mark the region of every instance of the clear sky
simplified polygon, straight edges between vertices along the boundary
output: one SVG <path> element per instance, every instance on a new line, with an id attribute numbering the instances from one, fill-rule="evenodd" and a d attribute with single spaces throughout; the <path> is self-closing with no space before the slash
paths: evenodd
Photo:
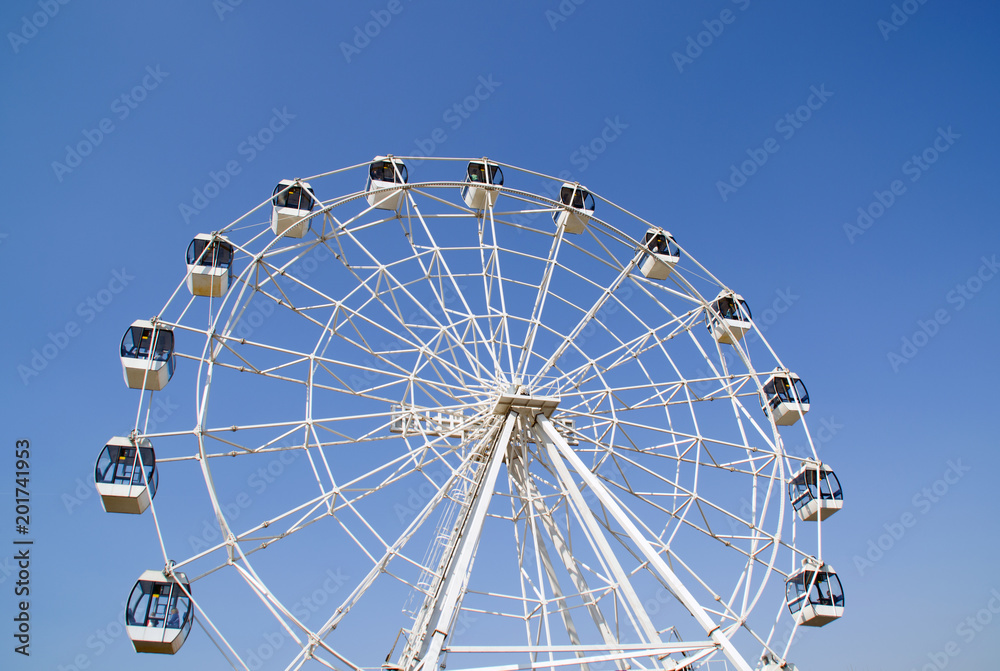
<path id="1" fill-rule="evenodd" d="M 14 654 L 15 574 L 0 560 L 0 667 L 28 669 L 217 668 L 217 654 L 198 630 L 178 658 L 136 657 L 126 637 L 106 634 L 121 620 L 121 603 L 141 570 L 159 567 L 156 537 L 148 519 L 108 520 L 92 488 L 93 459 L 108 437 L 129 430 L 135 397 L 122 383 L 117 348 L 125 326 L 158 310 L 183 277 L 179 257 L 194 234 L 219 228 L 267 198 L 276 181 L 361 163 L 378 154 L 489 157 L 550 175 L 564 172 L 615 203 L 668 227 L 705 266 L 746 297 L 775 351 L 807 382 L 812 402 L 810 426 L 845 488 L 845 509 L 824 528 L 824 554 L 840 574 L 847 597 L 846 617 L 804 637 L 789 656 L 804 671 L 991 667 L 1000 652 L 1000 581 L 990 569 L 998 553 L 996 395 L 1000 236 L 997 232 L 998 7 L 991 2 L 927 0 L 820 3 L 735 1 L 610 3 L 599 0 L 481 3 L 404 0 L 270 5 L 232 0 L 160 3 L 13 0 L 0 9 L 2 180 L 9 190 L 0 231 L 0 272 L 5 290 L 0 508 L 8 524 L 0 557 L 13 557 L 15 440 L 31 444 L 31 657 Z M 172 388 L 163 401 L 190 409 L 190 392 Z M 190 492 L 204 498 L 204 485 L 191 469 Z"/>

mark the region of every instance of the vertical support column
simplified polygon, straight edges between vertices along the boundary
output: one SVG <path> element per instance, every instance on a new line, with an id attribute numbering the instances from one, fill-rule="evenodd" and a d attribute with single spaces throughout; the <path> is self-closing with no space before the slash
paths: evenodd
<path id="1" fill-rule="evenodd" d="M 538 444 L 545 446 L 560 483 L 579 520 L 584 526 L 597 552 L 612 575 L 617 586 L 642 633 L 650 644 L 662 644 L 661 640 L 655 626 L 649 617 L 625 570 L 621 565 L 595 519 L 561 457 L 557 446 L 546 432 L 536 430 Z M 539 413 L 536 420 L 536 428 L 544 420 L 554 433 L 554 427 L 546 415 Z M 563 438 L 556 433 L 559 441 L 569 449 Z"/>
<path id="2" fill-rule="evenodd" d="M 668 566 L 662 557 L 650 544 L 599 479 L 586 466 L 579 457 L 568 445 L 547 416 L 538 414 L 535 425 L 538 439 L 547 445 L 557 468 L 567 468 L 558 457 L 559 454 L 577 473 L 598 498 L 606 510 L 622 528 L 649 563 L 651 568 L 657 572 L 673 593 L 704 629 L 706 633 L 722 650 L 739 671 L 753 671 L 722 631 Z"/>
<path id="3" fill-rule="evenodd" d="M 552 542 L 556 551 L 577 591 L 584 602 L 593 621 L 606 645 L 612 646 L 618 642 L 591 593 L 585 577 L 566 542 L 552 518 L 552 514 L 545 504 L 521 459 L 516 459 L 508 467 L 514 479 L 522 489 L 530 523 L 534 529 L 542 558 L 549 580 L 557 597 L 562 597 L 551 561 L 538 529 L 539 521 Z M 572 644 L 580 644 L 569 610 L 563 604 L 561 608 L 568 635 Z M 623 671 L 631 667 L 628 663 L 620 660 L 616 662 L 617 668 Z M 581 665 L 584 670 L 589 669 L 589 665 Z M 614 650 L 613 652 L 624 654 L 622 650 Z M 585 656 L 580 651 L 577 656 Z"/>
<path id="4" fill-rule="evenodd" d="M 469 576 L 487 512 L 496 486 L 496 482 L 514 429 L 518 420 L 518 412 L 509 411 L 499 437 L 489 451 L 485 474 L 474 493 L 474 499 L 467 516 L 458 533 L 458 538 L 453 551 L 443 569 L 444 580 L 439 584 L 433 609 L 422 631 L 414 631 L 412 635 L 419 638 L 420 651 L 411 660 L 403 659 L 403 668 L 410 668 L 410 662 L 415 664 L 412 668 L 418 671 L 436 671 L 443 646 L 449 633 L 448 629 L 455 616 Z"/>

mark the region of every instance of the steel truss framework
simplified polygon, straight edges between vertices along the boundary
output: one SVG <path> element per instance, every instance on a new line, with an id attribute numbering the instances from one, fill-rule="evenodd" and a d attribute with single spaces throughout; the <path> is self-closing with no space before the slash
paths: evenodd
<path id="1" fill-rule="evenodd" d="M 716 659 L 745 670 L 763 654 L 783 660 L 795 633 L 784 603 L 784 581 L 805 556 L 820 555 L 817 523 L 799 539 L 784 482 L 815 450 L 804 420 L 793 428 L 804 450 L 792 455 L 758 402 L 762 383 L 781 362 L 756 328 L 734 346 L 716 343 L 707 327 L 711 301 L 726 286 L 681 247 L 681 260 L 666 280 L 647 279 L 639 271 L 641 240 L 652 224 L 601 198 L 582 233 L 571 234 L 553 222 L 560 180 L 502 164 L 508 185 L 481 187 L 499 194 L 494 206 L 471 210 L 459 195 L 467 159 L 403 159 L 412 176 L 435 178 L 406 184 L 398 212 L 372 207 L 362 190 L 367 163 L 308 178 L 320 200 L 304 238 L 274 237 L 269 227 L 270 199 L 220 231 L 235 247 L 236 277 L 222 298 L 193 298 L 181 282 L 155 320 L 174 329 L 179 362 L 170 390 L 195 389 L 179 429 L 147 433 L 154 392 L 141 395 L 135 430 L 155 443 L 161 488 L 152 508 L 164 560 L 190 576 L 199 622 L 233 668 L 251 668 L 265 639 L 282 668 L 454 668 L 494 670 L 575 667 L 586 670 L 707 668 Z M 190 495 L 191 481 L 202 481 L 207 495 Z"/>

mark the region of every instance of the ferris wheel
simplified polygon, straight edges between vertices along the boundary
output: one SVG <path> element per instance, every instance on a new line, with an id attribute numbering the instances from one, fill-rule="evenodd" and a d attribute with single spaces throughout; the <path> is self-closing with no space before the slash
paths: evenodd
<path id="1" fill-rule="evenodd" d="M 844 595 L 836 571 L 822 560 L 821 526 L 844 502 L 835 473 L 818 459 L 804 417 L 811 405 L 803 381 L 783 364 L 754 325 L 747 301 L 694 259 L 659 222 L 647 222 L 584 187 L 490 160 L 378 156 L 372 161 L 304 179 L 282 180 L 262 203 L 223 229 L 192 239 L 179 285 L 156 316 L 128 326 L 120 348 L 125 383 L 141 392 L 132 433 L 108 440 L 94 471 L 106 511 L 149 515 L 156 526 L 164 569 L 145 566 L 126 603 L 127 632 L 138 652 L 177 653 L 196 623 L 234 669 L 272 668 L 511 669 L 571 667 L 598 669 L 795 668 L 785 659 L 799 626 L 824 626 L 843 615 Z M 155 395 L 181 386 L 188 430 L 146 431 Z M 806 451 L 795 455 L 783 447 L 792 430 Z"/>

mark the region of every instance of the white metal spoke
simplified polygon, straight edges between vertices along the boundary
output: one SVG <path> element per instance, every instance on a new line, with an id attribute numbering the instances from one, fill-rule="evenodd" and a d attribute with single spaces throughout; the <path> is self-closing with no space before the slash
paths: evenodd
<path id="1" fill-rule="evenodd" d="M 159 421 L 159 394 L 140 392 L 132 439 L 153 441 L 161 494 L 151 509 L 163 558 L 193 576 L 200 622 L 207 622 L 229 666 L 249 668 L 235 651 L 249 646 L 228 603 L 286 637 L 284 668 L 424 670 L 580 668 L 584 671 L 711 668 L 720 660 L 747 670 L 745 659 L 783 655 L 776 632 L 790 618 L 783 585 L 805 558 L 821 555 L 821 526 L 786 508 L 789 479 L 816 459 L 816 447 L 804 419 L 781 429 L 761 400 L 771 372 L 786 369 L 758 330 L 729 345 L 709 329 L 717 315 L 716 297 L 730 291 L 684 248 L 666 275 L 649 275 L 644 234 L 658 227 L 599 197 L 594 212 L 573 226 L 556 224 L 563 181 L 501 163 L 506 184 L 463 182 L 468 159 L 425 159 L 402 180 L 408 158 L 389 157 L 308 178 L 316 206 L 284 222 L 295 226 L 275 236 L 271 198 L 215 234 L 232 243 L 233 270 L 225 289 L 204 298 L 188 291 L 206 265 L 190 266 L 153 323 L 176 339 L 172 388 L 194 390 L 181 412 Z M 185 477 L 209 495 L 183 503 L 203 526 L 188 548 L 169 529 Z M 333 572 L 339 577 L 313 619 L 302 617 L 297 595 L 314 593 Z M 391 176 L 368 191 L 358 190 L 385 163 Z M 157 384 L 157 362 L 145 360 L 141 385 Z M 800 455 L 786 452 L 789 439 L 806 448 Z M 213 258 L 204 246 L 196 262 Z"/>

